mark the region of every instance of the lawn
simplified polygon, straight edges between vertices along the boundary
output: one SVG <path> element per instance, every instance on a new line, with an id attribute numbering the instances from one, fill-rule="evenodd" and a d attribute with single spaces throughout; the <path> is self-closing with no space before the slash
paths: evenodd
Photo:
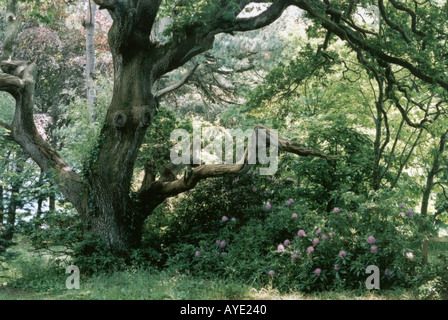
<path id="1" fill-rule="evenodd" d="M 145 270 L 138 270 L 134 271 L 123 271 L 110 274 L 91 277 L 82 282 L 79 290 L 56 289 L 52 290 L 47 287 L 42 292 L 37 289 L 22 289 L 9 286 L 0 287 L 0 300 L 401 300 L 418 299 L 417 295 L 411 291 L 399 288 L 397 289 L 377 292 L 373 291 L 335 291 L 306 294 L 296 292 L 282 293 L 275 289 L 269 287 L 258 289 L 242 284 L 234 283 L 228 283 L 222 280 L 202 279 L 180 274 L 175 274 L 167 272 L 157 272 Z"/>
<path id="2" fill-rule="evenodd" d="M 216 279 L 199 277 L 189 273 L 181 273 L 174 270 L 160 270 L 144 268 L 133 268 L 123 271 L 117 271 L 89 276 L 81 275 L 80 280 L 80 289 L 66 290 L 66 280 L 69 275 L 65 273 L 64 263 L 56 264 L 53 256 L 33 254 L 30 246 L 24 242 L 20 242 L 12 248 L 17 257 L 0 269 L 0 300 L 411 300 L 427 298 L 419 290 L 396 287 L 392 290 L 368 290 L 364 288 L 350 291 L 344 290 L 307 293 L 297 292 L 281 292 L 271 286 L 256 288 L 250 285 L 222 279 Z M 439 255 L 446 252 L 447 243 L 429 243 L 429 262 L 435 264 L 444 263 L 439 259 Z"/>

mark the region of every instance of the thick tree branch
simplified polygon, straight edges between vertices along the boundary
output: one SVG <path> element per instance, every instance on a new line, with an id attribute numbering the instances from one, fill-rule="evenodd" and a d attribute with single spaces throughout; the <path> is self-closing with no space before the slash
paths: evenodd
<path id="1" fill-rule="evenodd" d="M 229 28 L 224 28 L 221 32 L 247 31 L 259 29 L 264 27 L 270 24 L 279 18 L 282 14 L 285 9 L 290 5 L 290 1 L 286 0 L 276 0 L 264 11 L 260 14 L 254 17 L 248 18 L 240 18 L 235 20 Z"/>
<path id="2" fill-rule="evenodd" d="M 139 0 L 136 7 L 137 13 L 135 24 L 137 30 L 144 32 L 148 37 L 151 32 L 158 12 L 162 1 L 160 0 Z"/>
<path id="3" fill-rule="evenodd" d="M 199 181 L 209 178 L 222 176 L 230 174 L 240 174 L 245 172 L 252 166 L 247 162 L 250 157 L 250 153 L 254 146 L 248 145 L 242 158 L 237 163 L 233 164 L 202 165 L 192 168 L 189 167 L 183 177 L 174 181 L 162 182 L 158 181 L 152 182 L 148 185 L 143 185 L 139 193 L 139 198 L 144 202 L 147 197 L 152 198 L 157 197 L 169 197 L 193 189 Z M 306 157 L 311 156 L 320 157 L 329 160 L 334 160 L 338 157 L 333 156 L 329 156 L 321 152 L 304 146 L 296 142 L 290 141 L 278 135 L 273 136 L 276 141 L 279 150 L 295 154 Z M 260 128 L 266 134 L 266 138 L 271 137 L 272 132 L 269 128 L 262 125 L 257 125 L 254 130 L 257 135 Z"/>
<path id="4" fill-rule="evenodd" d="M 33 100 L 37 68 L 35 64 L 28 65 L 22 61 L 3 61 L 1 65 L 3 71 L 9 73 L 1 75 L 0 79 L 16 84 L 14 95 L 16 102 L 13 124 L 9 126 L 11 138 L 20 145 L 45 172 L 54 171 L 56 178 L 56 182 L 60 184 L 60 190 L 73 204 L 80 213 L 87 212 L 86 208 L 85 187 L 84 183 L 80 178 L 62 159 L 53 147 L 41 137 L 36 128 L 33 115 Z M 11 91 L 10 86 L 2 87 L 0 85 L 0 90 Z"/>
<path id="5" fill-rule="evenodd" d="M 157 80 L 165 74 L 183 65 L 194 57 L 212 48 L 214 40 L 214 36 L 202 36 L 200 37 L 194 34 L 190 34 L 190 35 L 178 43 L 171 42 L 159 47 L 155 48 L 155 56 L 159 57 L 151 70 L 151 78 L 154 83 Z"/>
<path id="6" fill-rule="evenodd" d="M 163 89 L 156 93 L 155 98 L 158 100 L 162 98 L 168 94 L 178 89 L 188 82 L 193 75 L 199 65 L 200 64 L 195 64 L 193 68 L 188 72 L 186 73 L 182 79 L 178 82 L 174 84 Z"/>
<path id="7" fill-rule="evenodd" d="M 152 79 L 157 80 L 163 75 L 183 65 L 195 56 L 204 52 L 212 48 L 215 35 L 222 33 L 231 33 L 235 31 L 246 31 L 258 29 L 267 26 L 280 17 L 284 10 L 291 4 L 289 0 L 277 0 L 259 15 L 251 18 L 236 18 L 229 20 L 222 20 L 208 21 L 201 26 L 203 27 L 194 26 L 186 27 L 184 36 L 181 38 L 175 38 L 170 42 L 156 49 L 156 56 L 160 57 L 159 61 L 154 67 L 151 73 Z M 243 7 L 248 1 L 242 1 L 240 4 Z"/>
<path id="8" fill-rule="evenodd" d="M 419 79 L 429 84 L 437 84 L 446 90 L 448 90 L 448 80 L 444 77 L 438 76 L 438 72 L 432 68 L 426 66 L 422 68 L 403 58 L 389 54 L 379 46 L 365 40 L 359 33 L 344 25 L 330 20 L 329 18 L 320 14 L 315 8 L 322 4 L 318 1 L 314 0 L 290 0 L 298 7 L 305 10 L 314 18 L 321 21 L 322 25 L 325 29 L 330 30 L 343 40 L 345 40 L 353 47 L 367 52 L 371 55 L 386 62 L 400 66 L 408 70 L 413 75 Z"/>
<path id="9" fill-rule="evenodd" d="M 417 18 L 416 13 L 412 10 L 408 8 L 402 4 L 395 0 L 389 0 L 392 5 L 398 10 L 403 11 L 407 13 L 411 16 L 411 31 L 419 36 L 424 37 L 425 35 L 426 34 L 418 30 L 417 29 L 416 24 L 417 26 Z"/>
<path id="10" fill-rule="evenodd" d="M 412 41 L 404 30 L 404 29 L 399 26 L 391 21 L 387 15 L 383 0 L 379 0 L 378 3 L 379 10 L 381 14 L 381 15 L 386 23 L 390 28 L 395 30 L 399 32 L 402 36 L 405 41 L 406 41 L 409 45 Z"/>
<path id="11" fill-rule="evenodd" d="M 23 80 L 16 76 L 8 74 L 1 74 L 0 77 L 0 91 L 4 91 L 9 93 L 13 96 L 15 97 L 16 96 L 23 90 L 25 85 Z"/>

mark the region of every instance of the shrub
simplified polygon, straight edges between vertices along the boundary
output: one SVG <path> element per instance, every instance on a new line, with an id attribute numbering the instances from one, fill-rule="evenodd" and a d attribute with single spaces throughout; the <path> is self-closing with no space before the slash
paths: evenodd
<path id="1" fill-rule="evenodd" d="M 293 195 L 299 190 L 292 178 L 268 177 L 248 174 L 238 178 L 221 178 L 202 183 L 199 187 L 178 199 L 170 201 L 148 221 L 145 244 L 161 254 L 160 265 L 199 275 L 236 280 L 259 287 L 271 285 L 282 291 L 295 290 L 306 291 L 365 288 L 366 266 L 375 265 L 380 268 L 380 288 L 385 289 L 395 286 L 407 287 L 417 285 L 415 278 L 422 265 L 422 255 L 420 250 L 424 234 L 431 231 L 429 220 L 415 212 L 407 213 L 411 205 L 400 205 L 393 196 L 383 198 L 376 196 L 375 202 L 361 197 L 355 197 L 356 201 L 344 199 L 343 203 L 349 203 L 350 210 L 340 207 L 327 212 L 323 209 L 310 208 L 304 201 Z"/>
<path id="2" fill-rule="evenodd" d="M 107 245 L 106 241 L 101 237 L 92 233 L 88 233 L 82 241 L 78 243 L 74 249 L 74 256 L 75 258 L 73 264 L 77 266 L 83 274 L 87 274 L 87 275 L 124 269 L 126 265 L 126 262 L 124 258 L 117 258 Z"/>
<path id="3" fill-rule="evenodd" d="M 27 256 L 20 259 L 13 263 L 16 275 L 8 281 L 8 286 L 15 287 L 25 290 L 44 292 L 48 293 L 65 289 L 67 275 L 65 273 L 65 266 L 61 266 L 59 261 L 53 260 L 49 260 L 39 256 Z"/>

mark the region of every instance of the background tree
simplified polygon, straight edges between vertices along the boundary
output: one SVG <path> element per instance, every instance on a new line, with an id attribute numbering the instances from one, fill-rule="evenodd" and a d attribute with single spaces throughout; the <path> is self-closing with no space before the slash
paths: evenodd
<path id="1" fill-rule="evenodd" d="M 93 82 L 93 79 L 95 79 L 95 45 L 94 41 L 95 37 L 95 24 L 96 4 L 89 0 L 87 3 L 87 12 L 86 19 L 82 22 L 85 29 L 86 37 L 86 67 L 85 71 L 87 94 L 87 102 L 92 110 L 95 102 L 95 90 Z M 93 116 L 93 109 L 92 111 L 92 118 Z"/>

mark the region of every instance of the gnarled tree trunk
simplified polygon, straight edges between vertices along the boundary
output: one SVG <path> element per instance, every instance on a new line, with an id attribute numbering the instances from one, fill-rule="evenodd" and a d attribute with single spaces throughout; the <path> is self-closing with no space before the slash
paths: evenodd
<path id="1" fill-rule="evenodd" d="M 157 177 L 148 171 L 139 192 L 131 192 L 132 176 L 137 155 L 147 130 L 158 111 L 158 99 L 163 95 L 151 92 L 153 85 L 163 75 L 181 66 L 197 55 L 211 49 L 216 33 L 254 30 L 268 25 L 279 17 L 290 2 L 285 0 L 276 1 L 260 15 L 250 18 L 237 18 L 238 13 L 251 1 L 243 0 L 235 1 L 240 11 L 233 9 L 233 17 L 224 16 L 217 18 L 213 15 L 206 21 L 199 21 L 199 25 L 187 25 L 182 32 L 173 33 L 172 40 L 163 44 L 157 42 L 150 37 L 162 0 L 93 0 L 101 9 L 107 9 L 114 21 L 109 34 L 109 43 L 114 65 L 114 85 L 111 102 L 100 135 L 82 175 L 71 169 L 54 148 L 43 139 L 36 129 L 33 118 L 33 98 L 37 67 L 34 63 L 12 60 L 13 31 L 4 52 L 11 52 L 10 58 L 4 58 L 1 66 L 5 74 L 0 75 L 0 90 L 11 93 L 16 100 L 15 118 L 11 125 L 0 123 L 4 127 L 10 130 L 10 138 L 19 143 L 44 172 L 52 171 L 61 192 L 74 206 L 86 224 L 86 232 L 94 233 L 102 237 L 116 254 L 126 256 L 130 249 L 140 247 L 143 222 L 155 208 L 167 198 L 191 189 L 202 179 L 241 172 L 247 164 L 221 165 L 204 165 L 189 169 L 183 177 Z M 325 155 L 279 137 L 279 148 L 303 156 L 316 156 L 331 159 Z M 16 0 L 9 0 L 13 9 L 10 29 L 14 26 Z M 179 87 L 175 84 L 169 88 Z"/>

